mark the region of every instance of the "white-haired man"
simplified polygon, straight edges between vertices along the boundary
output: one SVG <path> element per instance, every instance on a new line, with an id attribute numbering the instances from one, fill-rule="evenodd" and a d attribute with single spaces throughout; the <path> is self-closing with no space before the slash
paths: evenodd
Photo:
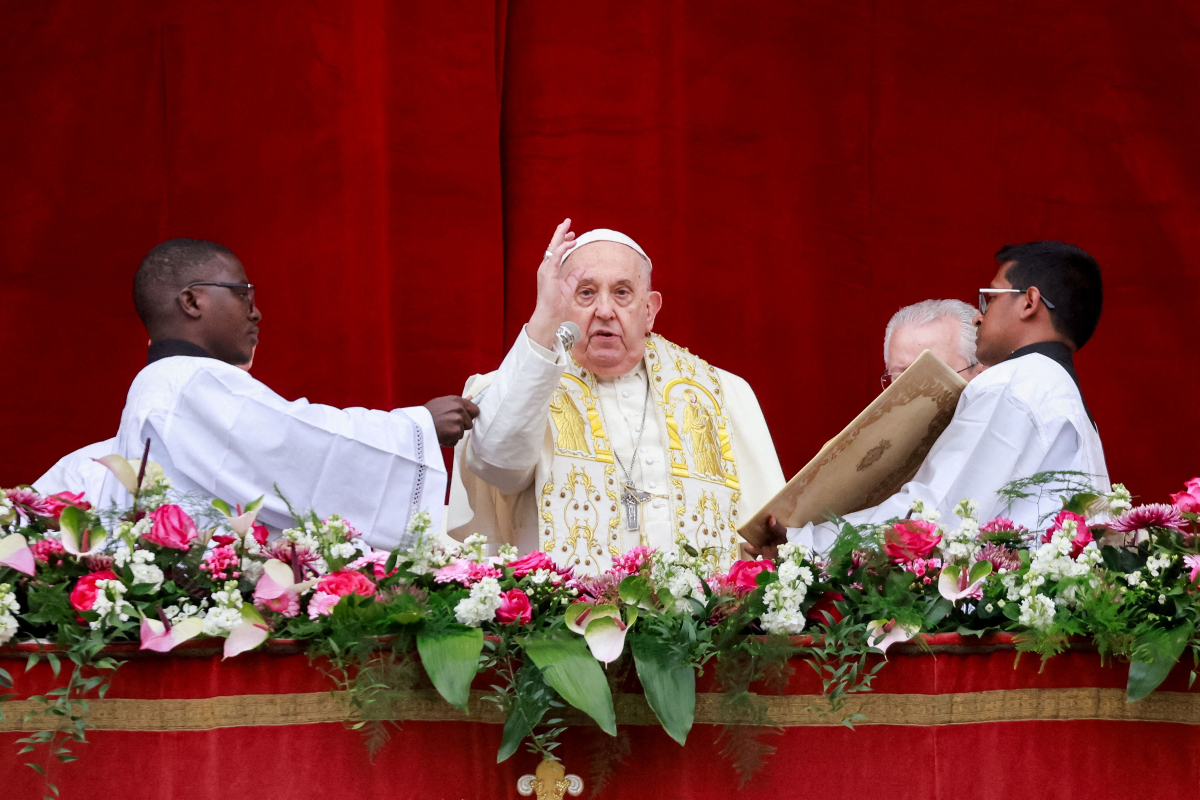
<path id="1" fill-rule="evenodd" d="M 738 554 L 737 526 L 782 488 L 784 479 L 767 425 L 753 391 L 743 379 L 716 368 L 651 331 L 663 298 L 651 288 L 651 260 L 634 240 L 621 233 L 600 228 L 575 238 L 568 219 L 557 228 L 538 271 L 538 297 L 535 311 L 497 371 L 469 379 L 464 394 L 473 396 L 480 410 L 472 431 L 456 446 L 448 526 L 455 539 L 477 532 L 526 552 L 537 549 L 584 574 L 608 569 L 614 558 L 639 545 L 674 550 L 680 541 L 704 554 L 714 566 L 726 567 Z M 579 326 L 581 337 L 568 354 L 555 333 L 567 320 Z"/>
<path id="2" fill-rule="evenodd" d="M 960 300 L 947 299 L 943 300 L 927 300 L 902 308 L 893 315 L 886 328 L 884 342 L 884 356 L 886 369 L 881 379 L 884 388 L 901 374 L 927 349 L 968 381 L 984 369 L 976 357 L 976 328 L 973 321 L 978 312 L 976 308 Z"/>

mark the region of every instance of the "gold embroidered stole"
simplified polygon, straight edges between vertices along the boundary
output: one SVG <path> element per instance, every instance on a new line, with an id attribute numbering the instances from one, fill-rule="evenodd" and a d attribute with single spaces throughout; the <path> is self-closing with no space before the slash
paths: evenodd
<path id="1" fill-rule="evenodd" d="M 716 569 L 725 569 L 736 555 L 739 498 L 737 462 L 723 388 L 716 368 L 655 333 L 647 338 L 644 360 L 660 430 L 666 434 L 670 508 L 676 543 L 681 540 L 704 555 Z M 538 474 L 539 547 L 561 565 L 570 565 L 579 573 L 596 574 L 610 567 L 613 558 L 645 542 L 645 512 L 640 513 L 641 531 L 627 531 L 619 496 L 623 482 L 613 458 L 595 376 L 572 359 L 550 403 L 554 452 L 549 475 Z"/>

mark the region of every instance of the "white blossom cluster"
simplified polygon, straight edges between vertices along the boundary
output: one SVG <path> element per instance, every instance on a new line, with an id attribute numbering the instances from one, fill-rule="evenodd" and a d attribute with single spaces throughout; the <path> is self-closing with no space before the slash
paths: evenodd
<path id="1" fill-rule="evenodd" d="M 563 580 L 562 575 L 556 571 L 545 569 L 539 569 L 529 574 L 530 581 L 535 585 L 542 585 L 548 583 L 552 585 L 559 585 Z"/>
<path id="2" fill-rule="evenodd" d="M 185 600 L 179 605 L 173 605 L 164 607 L 163 612 L 172 626 L 192 617 L 202 617 L 208 604 L 208 600 L 201 600 L 198 605 Z"/>
<path id="3" fill-rule="evenodd" d="M 1077 522 L 1070 520 L 1046 543 L 1033 552 L 1029 569 L 1020 581 L 1015 573 L 1002 576 L 1002 585 L 1006 588 L 1008 601 L 1021 603 L 1019 620 L 1021 624 L 1041 630 L 1047 630 L 1053 623 L 1054 609 L 1058 606 L 1075 607 L 1079 601 L 1079 592 L 1082 587 L 1097 588 L 1099 583 L 1093 569 L 1101 560 L 1101 554 L 1095 543 L 1090 541 L 1078 556 L 1072 558 L 1073 541 L 1077 532 Z M 1065 586 L 1057 586 L 1061 581 L 1071 581 Z M 1052 596 L 1050 590 L 1056 590 Z"/>
<path id="4" fill-rule="evenodd" d="M 137 541 L 142 535 L 151 529 L 153 522 L 152 518 L 146 515 L 134 523 L 127 521 L 120 522 L 114 530 L 114 537 L 117 541 L 116 548 L 113 552 L 114 562 L 119 568 L 123 568 L 128 561 L 131 553 L 135 550 Z"/>
<path id="5" fill-rule="evenodd" d="M 1166 553 L 1162 555 L 1151 555 L 1148 559 L 1146 565 L 1146 569 L 1150 572 L 1151 576 L 1156 578 L 1175 561 L 1176 556 L 1170 553 Z"/>
<path id="6" fill-rule="evenodd" d="M 328 549 L 322 547 L 322 543 L 317 536 L 317 526 L 309 519 L 302 528 L 292 528 L 284 529 L 281 533 L 281 539 L 288 542 L 293 542 L 299 547 L 307 548 L 311 552 L 319 555 L 310 565 L 318 574 L 326 574 L 329 570 L 325 555 Z"/>
<path id="7" fill-rule="evenodd" d="M 97 619 L 89 623 L 91 630 L 99 630 L 106 624 L 114 624 L 118 621 L 128 621 L 136 609 L 123 598 L 127 587 L 119 580 L 99 580 L 95 582 L 96 595 L 91 610 L 99 615 Z"/>
<path id="8" fill-rule="evenodd" d="M 703 603 L 705 598 L 701 585 L 700 574 L 703 570 L 703 562 L 698 558 L 689 556 L 680 545 L 674 553 L 658 550 L 653 551 L 650 556 L 650 580 L 660 590 L 665 590 L 676 600 L 675 611 L 692 614 L 694 610 L 687 598 L 691 597 Z"/>
<path id="9" fill-rule="evenodd" d="M 495 578 L 487 577 L 472 586 L 468 597 L 459 601 L 455 608 L 455 616 L 458 622 L 465 625 L 477 626 L 484 622 L 494 619 L 495 614 L 501 603 L 501 594 L 499 582 Z"/>
<path id="10" fill-rule="evenodd" d="M 415 543 L 410 551 L 404 555 L 411 561 L 409 568 L 414 575 L 429 574 L 448 564 L 455 554 L 439 545 L 435 536 L 429 532 L 432 525 L 431 517 L 427 511 L 422 511 L 415 515 L 407 527 L 407 533 L 413 535 Z"/>
<path id="11" fill-rule="evenodd" d="M 16 615 L 20 611 L 16 595 L 12 588 L 11 584 L 3 583 L 0 587 L 0 645 L 6 644 L 16 633 L 18 629 Z"/>
<path id="12" fill-rule="evenodd" d="M 519 558 L 519 551 L 514 545 L 506 543 L 500 546 L 498 552 L 498 560 L 501 565 L 507 564 Z"/>
<path id="13" fill-rule="evenodd" d="M 979 537 L 979 524 L 977 518 L 978 504 L 973 500 L 967 499 L 960 502 L 954 509 L 954 513 L 960 520 L 959 527 L 952 531 L 943 525 L 939 525 L 939 531 L 943 534 L 940 546 L 945 562 L 969 563 L 981 548 Z"/>
<path id="14" fill-rule="evenodd" d="M 222 589 L 212 593 L 210 599 L 213 605 L 205 615 L 203 633 L 209 636 L 227 636 L 237 626 L 242 622 L 242 612 L 243 600 L 237 581 L 227 581 Z"/>
<path id="15" fill-rule="evenodd" d="M 793 635 L 801 633 L 805 629 L 806 619 L 799 607 L 806 597 L 808 588 L 813 583 L 814 577 L 811 568 L 803 563 L 809 553 L 805 546 L 789 542 L 779 546 L 778 553 L 782 560 L 777 569 L 777 580 L 769 584 L 764 593 L 764 600 L 767 610 L 762 616 L 761 623 L 769 633 Z"/>
<path id="16" fill-rule="evenodd" d="M 0 524 L 7 524 L 13 522 L 17 516 L 15 505 L 10 501 L 6 495 L 0 492 Z"/>
<path id="17" fill-rule="evenodd" d="M 1111 484 L 1111 491 L 1104 494 L 1104 498 L 1111 513 L 1117 515 L 1129 510 L 1132 506 L 1132 498 L 1130 493 L 1123 484 Z"/>
<path id="18" fill-rule="evenodd" d="M 912 517 L 930 523 L 938 523 L 941 517 L 940 512 L 935 508 L 926 509 L 924 502 L 918 499 L 913 501 L 910 507 L 912 511 Z M 963 503 L 975 503 L 968 500 Z"/>
<path id="19" fill-rule="evenodd" d="M 147 550 L 134 550 L 128 563 L 133 576 L 133 584 L 152 584 L 152 591 L 159 591 L 164 580 L 164 572 L 154 564 L 154 554 Z"/>
<path id="20" fill-rule="evenodd" d="M 487 537 L 481 534 L 473 533 L 465 538 L 461 545 L 460 558 L 478 563 L 485 562 L 486 554 Z"/>

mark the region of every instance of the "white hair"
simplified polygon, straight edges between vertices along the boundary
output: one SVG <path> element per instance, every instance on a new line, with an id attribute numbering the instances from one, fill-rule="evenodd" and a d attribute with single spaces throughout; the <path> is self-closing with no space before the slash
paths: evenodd
<path id="1" fill-rule="evenodd" d="M 969 365 L 976 365 L 976 328 L 973 322 L 978 310 L 973 306 L 960 300 L 951 299 L 937 300 L 930 299 L 902 308 L 893 315 L 886 328 L 884 343 L 884 357 L 887 362 L 890 343 L 894 332 L 898 327 L 906 325 L 925 325 L 944 318 L 952 318 L 960 323 L 959 352 Z"/>

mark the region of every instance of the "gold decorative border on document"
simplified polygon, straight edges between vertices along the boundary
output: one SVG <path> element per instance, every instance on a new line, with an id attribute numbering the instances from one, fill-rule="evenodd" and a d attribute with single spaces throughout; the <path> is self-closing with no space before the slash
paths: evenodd
<path id="1" fill-rule="evenodd" d="M 1010 722 L 1095 720 L 1170 723 L 1200 725 L 1200 693 L 1156 692 L 1138 702 L 1128 703 L 1124 689 L 1070 688 L 1002 690 L 936 695 L 868 693 L 848 701 L 839 715 L 818 713 L 828 705 L 821 695 L 760 695 L 770 722 L 783 727 L 840 725 L 844 715 L 863 714 L 866 718 L 855 725 L 937 726 Z M 203 731 L 234 727 L 303 725 L 352 721 L 355 717 L 343 692 L 321 692 L 272 695 L 245 695 L 192 699 L 115 699 L 89 700 L 88 721 L 96 731 Z M 458 721 L 502 725 L 505 719 L 493 703 L 483 702 L 484 691 L 473 691 L 466 715 L 445 703 L 434 691 L 418 691 L 397 705 L 394 718 L 405 721 Z M 25 714 L 45 708 L 37 701 L 10 701 L 3 704 L 4 720 L 0 722 L 0 732 L 44 730 L 48 718 L 39 716 L 25 723 Z M 616 694 L 613 700 L 620 725 L 658 725 L 642 694 Z M 695 720 L 699 724 L 739 724 L 739 717 L 728 709 L 720 693 L 698 693 Z M 564 721 L 572 726 L 592 724 L 582 713 L 571 708 Z"/>

